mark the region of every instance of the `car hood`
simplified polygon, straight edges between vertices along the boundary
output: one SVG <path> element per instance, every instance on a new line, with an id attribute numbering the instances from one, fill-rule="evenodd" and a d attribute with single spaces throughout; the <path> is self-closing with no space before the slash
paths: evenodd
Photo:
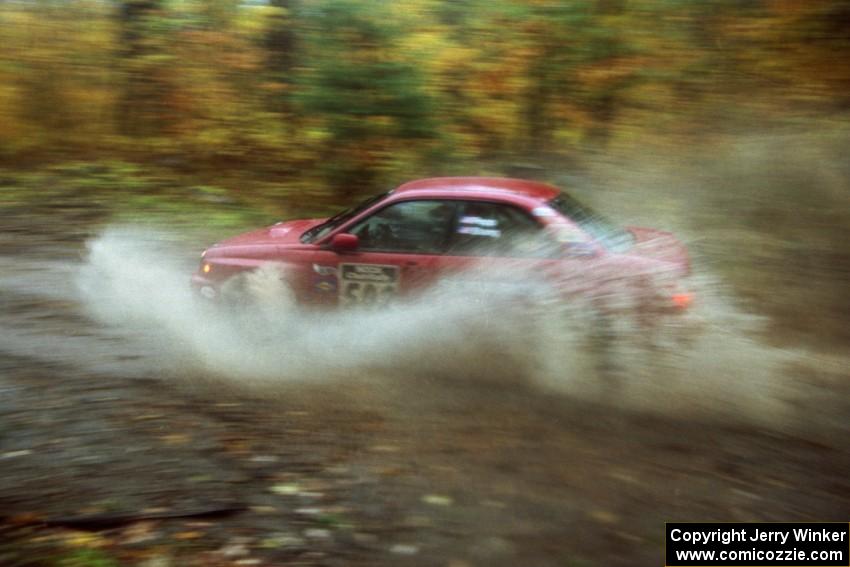
<path id="1" fill-rule="evenodd" d="M 628 227 L 627 229 L 635 238 L 634 246 L 627 254 L 675 264 L 681 268 L 687 275 L 690 271 L 690 262 L 687 249 L 672 233 L 655 229 L 638 227 Z"/>
<path id="2" fill-rule="evenodd" d="M 298 243 L 301 235 L 307 230 L 323 222 L 326 219 L 303 219 L 276 223 L 271 226 L 241 234 L 222 241 L 214 245 L 214 248 L 254 245 L 281 245 Z"/>

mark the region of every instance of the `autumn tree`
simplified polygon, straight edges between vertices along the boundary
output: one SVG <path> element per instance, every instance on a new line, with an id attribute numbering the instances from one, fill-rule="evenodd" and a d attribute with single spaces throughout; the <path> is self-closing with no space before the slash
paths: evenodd
<path id="1" fill-rule="evenodd" d="M 170 110 L 168 101 L 173 92 L 173 79 L 170 72 L 174 54 L 170 51 L 172 37 L 171 33 L 173 22 L 169 18 L 162 0 L 125 0 L 117 5 L 117 19 L 120 31 L 120 43 L 118 47 L 118 64 L 122 77 L 122 88 L 116 110 L 119 129 L 122 134 L 135 137 L 151 136 L 165 133 L 174 116 Z"/>
<path id="2" fill-rule="evenodd" d="M 289 109 L 290 91 L 294 81 L 294 69 L 296 62 L 297 31 L 296 27 L 298 6 L 296 0 L 271 0 L 270 5 L 272 10 L 268 18 L 266 31 L 262 41 L 265 52 L 265 66 L 267 76 L 273 88 L 269 99 L 273 110 L 288 113 Z"/>
<path id="3" fill-rule="evenodd" d="M 307 48 L 306 73 L 301 79 L 299 99 L 304 111 L 318 121 L 326 133 L 321 160 L 322 168 L 331 185 L 344 194 L 371 191 L 378 185 L 380 173 L 387 168 L 395 152 L 435 136 L 431 101 L 425 92 L 423 80 L 415 61 L 408 60 L 403 52 L 394 50 L 405 31 L 383 15 L 390 3 L 377 3 L 366 0 L 333 0 L 311 4 L 304 12 L 305 44 Z"/>

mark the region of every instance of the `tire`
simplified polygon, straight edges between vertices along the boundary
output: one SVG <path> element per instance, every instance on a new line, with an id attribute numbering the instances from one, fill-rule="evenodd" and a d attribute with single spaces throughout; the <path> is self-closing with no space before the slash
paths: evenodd
<path id="1" fill-rule="evenodd" d="M 294 297 L 289 286 L 284 279 L 284 272 L 278 265 L 268 264 L 253 270 L 241 272 L 227 280 L 221 287 L 221 303 L 229 310 L 242 313 L 258 312 L 263 313 L 274 313 L 293 307 L 295 303 Z"/>

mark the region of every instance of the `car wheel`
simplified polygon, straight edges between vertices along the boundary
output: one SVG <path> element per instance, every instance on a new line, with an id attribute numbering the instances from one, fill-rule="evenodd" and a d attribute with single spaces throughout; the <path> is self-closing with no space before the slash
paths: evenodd
<path id="1" fill-rule="evenodd" d="M 249 271 L 245 271 L 230 278 L 221 287 L 221 301 L 227 308 L 240 312 L 248 312 L 257 311 L 265 313 L 274 312 L 294 306 L 294 298 L 288 285 L 285 281 L 283 271 L 275 265 L 268 265 Z"/>

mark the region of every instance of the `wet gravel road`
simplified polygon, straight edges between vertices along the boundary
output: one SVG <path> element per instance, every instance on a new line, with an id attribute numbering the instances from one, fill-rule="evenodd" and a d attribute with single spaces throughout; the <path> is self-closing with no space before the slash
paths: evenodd
<path id="1" fill-rule="evenodd" d="M 843 415 L 835 415 L 828 427 L 805 433 L 635 413 L 560 396 L 520 384 L 470 382 L 443 376 L 430 379 L 360 380 L 291 384 L 270 391 L 242 389 L 227 381 L 165 363 L 154 348 L 125 329 L 106 328 L 87 317 L 76 298 L 73 282 L 82 249 L 80 241 L 62 242 L 43 234 L 35 242 L 24 233 L 6 232 L 0 251 L 0 532 L 1 565 L 48 565 L 57 558 L 90 549 L 120 565 L 417 565 L 467 566 L 660 565 L 665 521 L 846 521 L 850 503 L 850 460 Z"/>

